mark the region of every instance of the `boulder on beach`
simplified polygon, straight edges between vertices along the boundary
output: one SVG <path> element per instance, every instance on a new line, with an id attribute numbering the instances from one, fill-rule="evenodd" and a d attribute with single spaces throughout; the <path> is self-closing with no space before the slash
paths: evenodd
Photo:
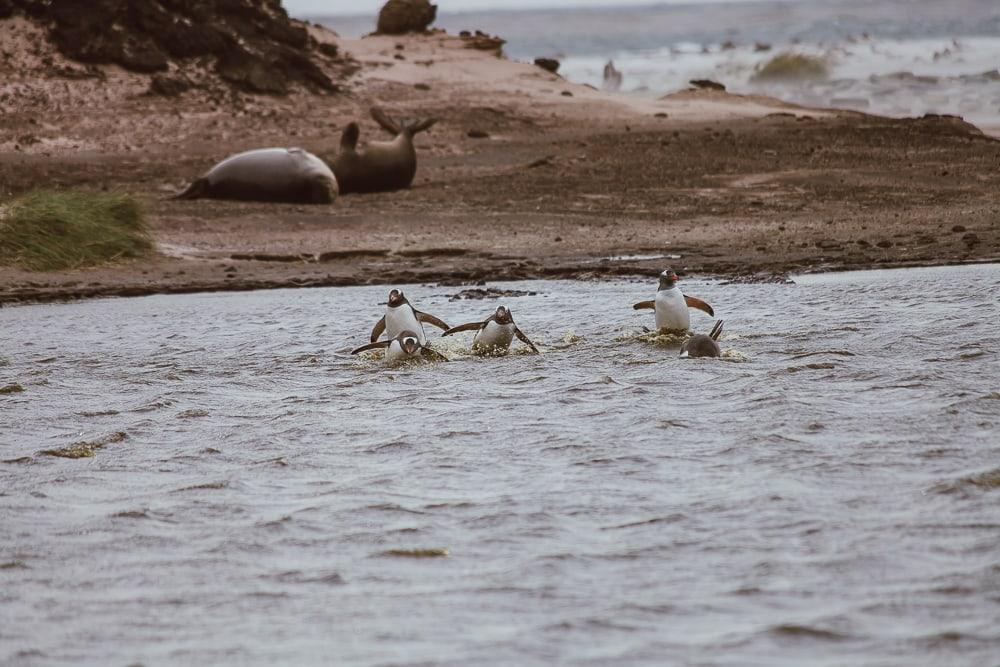
<path id="1" fill-rule="evenodd" d="M 42 2 L 38 0 L 0 0 L 0 18 L 22 15 L 30 21 L 44 27 L 58 51 L 69 59 L 94 65 L 118 65 L 132 72 L 152 74 L 169 72 L 188 63 L 210 66 L 209 72 L 231 86 L 252 93 L 285 94 L 297 83 L 319 92 L 334 92 L 338 87 L 317 61 L 331 58 L 327 51 L 321 52 L 303 24 L 290 18 L 278 0 L 242 0 L 238 2 L 205 2 L 201 0 L 96 0 L 92 2 Z M 152 86 L 163 90 L 162 82 Z"/>
<path id="2" fill-rule="evenodd" d="M 539 57 L 534 59 L 534 64 L 539 67 L 545 70 L 556 74 L 560 66 L 560 63 L 557 59 L 544 57 Z"/>
<path id="3" fill-rule="evenodd" d="M 396 35 L 414 32 L 425 32 L 436 18 L 437 6 L 426 0 L 389 0 L 382 8 L 379 13 L 376 32 L 380 34 Z"/>

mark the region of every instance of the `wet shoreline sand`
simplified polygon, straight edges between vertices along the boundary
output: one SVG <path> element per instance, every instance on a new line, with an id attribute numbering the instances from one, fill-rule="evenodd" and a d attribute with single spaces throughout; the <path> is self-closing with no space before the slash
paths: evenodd
<path id="1" fill-rule="evenodd" d="M 571 84 L 538 68 L 463 47 L 456 37 L 438 36 L 340 40 L 340 46 L 354 54 L 360 66 L 343 95 L 266 98 L 204 90 L 171 100 L 145 95 L 143 78 L 109 70 L 103 80 L 66 81 L 37 74 L 5 85 L 35 105 L 8 115 L 10 130 L 0 141 L 0 185 L 11 194 L 49 185 L 134 192 L 147 203 L 150 225 L 161 251 L 155 258 L 92 269 L 47 274 L 0 268 L 0 303 L 47 301 L 102 296 L 404 282 L 470 283 L 515 279 L 649 275 L 668 264 L 683 272 L 753 280 L 775 280 L 790 272 L 966 263 L 1000 259 L 1000 142 L 956 118 L 890 119 L 849 112 L 802 109 L 772 99 L 687 90 L 658 100 L 626 98 Z M 362 141 L 382 136 L 365 111 L 378 103 L 401 115 L 440 117 L 439 125 L 417 139 L 420 165 L 413 189 L 401 192 L 340 197 L 332 207 L 171 200 L 167 198 L 223 156 L 252 146 L 299 145 L 328 158 L 335 154 L 341 127 L 353 118 L 362 120 Z"/>

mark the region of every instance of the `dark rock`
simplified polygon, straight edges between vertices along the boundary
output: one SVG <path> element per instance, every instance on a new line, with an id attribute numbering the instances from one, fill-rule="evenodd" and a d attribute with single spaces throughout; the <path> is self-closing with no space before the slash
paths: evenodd
<path id="1" fill-rule="evenodd" d="M 875 245 L 880 248 L 886 249 L 892 247 L 893 243 L 887 240 L 883 240 L 878 242 Z"/>
<path id="2" fill-rule="evenodd" d="M 430 85 L 425 83 L 416 83 L 415 85 L 414 83 L 414 88 L 418 90 L 427 91 L 431 89 Z"/>
<path id="3" fill-rule="evenodd" d="M 8 4 L 44 24 L 59 51 L 70 59 L 93 64 L 116 64 L 132 71 L 147 73 L 163 72 L 187 59 L 212 58 L 221 78 L 241 88 L 255 92 L 281 93 L 297 83 L 325 91 L 335 91 L 337 87 L 312 59 L 312 43 L 305 27 L 290 19 L 278 0 L 93 0 L 86 2 L 67 0 L 0 0 L 0 10 Z M 334 57 L 338 54 L 334 44 L 316 47 L 325 55 Z"/>
<path id="4" fill-rule="evenodd" d="M 193 85 L 188 79 L 182 76 L 173 76 L 158 74 L 152 77 L 150 83 L 149 94 L 167 97 L 176 97 L 190 89 Z"/>
<path id="5" fill-rule="evenodd" d="M 562 91 L 561 94 L 562 96 L 571 97 L 573 96 L 573 93 L 571 91 L 565 90 L 566 91 Z"/>
<path id="6" fill-rule="evenodd" d="M 980 238 L 974 233 L 970 232 L 965 234 L 961 237 L 964 242 L 968 245 L 976 245 L 980 243 Z"/>
<path id="7" fill-rule="evenodd" d="M 959 233 L 967 231 L 966 227 L 962 225 L 954 225 L 951 229 L 952 232 Z"/>
<path id="8" fill-rule="evenodd" d="M 696 80 L 690 80 L 689 83 L 697 89 L 703 89 L 725 91 L 726 89 L 723 84 L 710 80 L 704 79 L 700 79 Z"/>
<path id="9" fill-rule="evenodd" d="M 466 32 L 460 34 L 466 48 L 471 48 L 479 50 L 494 51 L 499 55 L 503 46 L 507 41 L 497 36 L 492 36 L 482 32 L 477 29 L 473 35 Z"/>
<path id="10" fill-rule="evenodd" d="M 317 50 L 324 55 L 330 58 L 336 58 L 339 54 L 339 47 L 335 44 L 327 42 L 320 42 L 317 46 Z"/>
<path id="11" fill-rule="evenodd" d="M 403 34 L 413 32 L 425 32 L 436 18 L 437 6 L 432 4 L 427 0 L 389 0 L 381 9 L 378 16 L 376 32 L 380 34 Z"/>
<path id="12" fill-rule="evenodd" d="M 516 290 L 507 290 L 491 287 L 483 289 L 476 288 L 463 290 L 455 294 L 449 296 L 449 301 L 466 300 L 478 300 L 527 296 L 532 296 L 537 294 L 537 292 Z"/>
<path id="13" fill-rule="evenodd" d="M 560 67 L 560 63 L 558 60 L 551 58 L 539 57 L 534 60 L 535 65 L 549 72 L 556 73 Z"/>
<path id="14" fill-rule="evenodd" d="M 484 138 L 489 138 L 490 135 L 485 131 L 478 129 L 469 129 L 466 134 L 470 138 L 477 138 L 475 139 Z"/>

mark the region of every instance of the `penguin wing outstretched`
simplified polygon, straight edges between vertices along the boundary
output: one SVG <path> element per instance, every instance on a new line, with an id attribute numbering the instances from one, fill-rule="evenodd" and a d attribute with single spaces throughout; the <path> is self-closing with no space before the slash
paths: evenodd
<path id="1" fill-rule="evenodd" d="M 384 315 L 376 324 L 373 329 L 371 333 L 370 340 L 373 343 L 378 340 L 378 339 L 386 329 L 386 319 Z"/>
<path id="2" fill-rule="evenodd" d="M 439 352 L 427 346 L 423 346 L 421 349 L 422 356 L 428 357 L 438 361 L 442 361 L 447 362 L 451 360 L 449 359 Z"/>
<path id="3" fill-rule="evenodd" d="M 651 300 L 647 300 L 649 301 L 644 301 L 634 304 L 633 307 L 634 310 L 647 309 L 655 309 L 655 301 Z"/>
<path id="4" fill-rule="evenodd" d="M 538 354 L 540 352 L 533 343 L 528 338 L 519 328 L 515 326 L 514 333 L 517 338 L 523 343 L 529 347 L 534 353 Z"/>
<path id="5" fill-rule="evenodd" d="M 489 320 L 482 322 L 473 322 L 457 326 L 446 330 L 441 336 L 445 336 L 464 331 L 477 331 L 483 328 Z"/>
<path id="6" fill-rule="evenodd" d="M 449 330 L 449 326 L 445 322 L 434 316 L 414 309 L 414 314 L 419 322 L 431 324 L 445 331 Z"/>
<path id="7" fill-rule="evenodd" d="M 704 301 L 695 297 L 684 295 L 685 301 L 688 307 L 698 309 L 714 317 L 714 311 L 710 305 Z"/>
<path id="8" fill-rule="evenodd" d="M 387 340 L 383 341 L 374 342 L 367 344 L 361 346 L 351 351 L 352 355 L 360 353 L 365 351 L 382 348 L 388 348 L 391 344 L 392 341 Z"/>

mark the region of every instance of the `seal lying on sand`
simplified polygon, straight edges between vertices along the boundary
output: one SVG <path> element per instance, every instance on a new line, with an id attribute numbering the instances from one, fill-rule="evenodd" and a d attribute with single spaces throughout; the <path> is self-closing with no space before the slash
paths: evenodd
<path id="1" fill-rule="evenodd" d="M 416 173 L 417 161 L 413 140 L 415 134 L 427 129 L 436 123 L 436 119 L 426 119 L 401 123 L 397 122 L 376 106 L 370 112 L 373 120 L 396 137 L 390 142 L 369 142 L 362 150 L 357 147 L 360 133 L 359 126 L 354 122 L 349 123 L 342 134 L 340 151 L 332 165 L 342 194 L 388 191 L 409 188 Z"/>
<path id="2" fill-rule="evenodd" d="M 174 198 L 179 199 L 191 199 L 206 198 L 254 201 L 329 204 L 335 200 L 339 191 L 337 180 L 332 170 L 319 158 L 299 148 L 267 148 L 248 151 L 231 156 L 219 163 Z"/>
<path id="3" fill-rule="evenodd" d="M 721 354 L 721 349 L 717 342 L 722 332 L 723 320 L 717 321 L 708 335 L 702 334 L 696 334 L 686 341 L 682 347 L 680 353 L 680 357 L 689 357 L 693 358 L 704 357 L 719 357 Z"/>

